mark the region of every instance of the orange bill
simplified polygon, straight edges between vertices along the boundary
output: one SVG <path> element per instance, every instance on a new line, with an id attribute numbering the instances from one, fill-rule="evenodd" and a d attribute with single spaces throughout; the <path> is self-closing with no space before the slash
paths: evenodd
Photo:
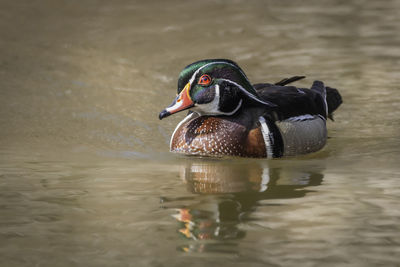
<path id="1" fill-rule="evenodd" d="M 184 110 L 188 109 L 194 106 L 194 103 L 189 95 L 190 83 L 187 83 L 183 90 L 180 93 L 175 99 L 173 103 L 159 114 L 159 118 L 160 120 L 168 116 L 178 112 Z"/>

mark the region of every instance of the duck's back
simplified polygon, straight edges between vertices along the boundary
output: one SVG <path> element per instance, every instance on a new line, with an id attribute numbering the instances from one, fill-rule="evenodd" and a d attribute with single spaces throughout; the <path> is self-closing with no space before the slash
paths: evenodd
<path id="1" fill-rule="evenodd" d="M 282 139 L 282 156 L 293 156 L 317 151 L 324 147 L 327 137 L 326 121 L 327 117 L 333 118 L 332 114 L 342 102 L 342 98 L 335 88 L 325 87 L 323 83 L 319 81 L 315 81 L 310 89 L 291 86 L 283 86 L 271 84 L 255 84 L 254 86 L 261 98 L 277 105 L 277 108 L 267 115 L 267 119 L 273 120 L 278 129 Z"/>
<path id="2" fill-rule="evenodd" d="M 257 92 L 263 100 L 276 104 L 277 108 L 275 111 L 277 116 L 276 120 L 282 120 L 307 114 L 310 115 L 320 115 L 326 118 L 334 112 L 342 103 L 342 99 L 337 89 L 329 87 L 325 87 L 321 81 L 315 81 L 310 89 L 306 88 L 299 88 L 292 86 L 283 86 L 266 83 L 258 84 L 253 85 Z"/>

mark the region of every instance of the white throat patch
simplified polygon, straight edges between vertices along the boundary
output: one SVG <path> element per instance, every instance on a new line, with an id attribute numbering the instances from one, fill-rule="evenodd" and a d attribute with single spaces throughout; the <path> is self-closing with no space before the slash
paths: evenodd
<path id="1" fill-rule="evenodd" d="M 237 106 L 233 111 L 229 112 L 223 112 L 219 110 L 220 94 L 220 89 L 219 84 L 215 85 L 215 95 L 214 99 L 210 102 L 205 104 L 195 104 L 195 106 L 191 109 L 201 115 L 232 115 L 238 111 L 242 104 L 242 100 L 241 98 Z"/>

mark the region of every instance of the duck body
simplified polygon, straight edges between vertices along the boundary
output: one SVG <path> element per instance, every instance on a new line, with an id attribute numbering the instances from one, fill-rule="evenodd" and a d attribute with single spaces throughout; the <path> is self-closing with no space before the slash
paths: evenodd
<path id="1" fill-rule="evenodd" d="M 332 113 L 342 102 L 341 97 L 336 89 L 324 86 L 323 82 L 315 81 L 310 89 L 291 86 L 285 86 L 294 81 L 304 78 L 304 76 L 297 76 L 274 83 L 250 84 L 244 73 L 237 64 L 229 60 L 217 59 L 198 61 L 188 66 L 182 71 L 178 84 L 178 95 L 172 105 L 160 113 L 160 119 L 182 110 L 190 109 L 191 111 L 177 126 L 171 137 L 170 151 L 187 155 L 218 156 L 262 157 L 273 158 L 305 154 L 317 151 L 324 147 L 327 137 L 326 119 L 332 117 Z"/>

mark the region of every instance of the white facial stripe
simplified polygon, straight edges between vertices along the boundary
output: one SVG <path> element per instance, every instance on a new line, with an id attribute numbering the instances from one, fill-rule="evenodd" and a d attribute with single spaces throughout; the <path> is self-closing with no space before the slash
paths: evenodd
<path id="1" fill-rule="evenodd" d="M 220 89 L 219 84 L 215 85 L 215 95 L 214 99 L 210 103 L 202 104 L 196 104 L 196 106 L 191 110 L 195 111 L 201 115 L 232 115 L 238 111 L 242 104 L 242 100 L 241 98 L 238 104 L 238 105 L 233 111 L 229 112 L 223 112 L 219 110 L 220 94 Z"/>
<path id="2" fill-rule="evenodd" d="M 197 104 L 196 103 L 195 108 L 191 109 L 201 114 L 205 114 L 210 115 L 220 114 L 219 110 L 218 112 L 219 103 L 220 89 L 218 85 L 216 85 L 215 88 L 215 95 L 214 99 L 210 102 L 205 104 Z"/>
<path id="3" fill-rule="evenodd" d="M 189 84 L 193 84 L 195 78 L 198 73 L 204 68 L 211 65 L 218 64 L 222 64 L 229 65 L 239 70 L 241 73 L 246 79 L 249 83 L 250 83 L 247 78 L 245 74 L 235 65 L 227 62 L 219 61 L 215 61 L 217 62 L 213 62 L 206 64 L 203 66 L 197 69 L 193 75 L 192 76 L 189 82 L 191 83 Z"/>
<path id="4" fill-rule="evenodd" d="M 232 115 L 238 111 L 242 104 L 243 100 L 241 98 L 238 105 L 232 112 L 224 112 L 221 114 L 228 115 Z"/>
<path id="5" fill-rule="evenodd" d="M 259 99 L 255 96 L 250 93 L 240 85 L 235 82 L 232 81 L 227 79 L 221 79 L 219 80 L 225 81 L 232 84 L 236 86 L 241 90 L 247 95 L 254 100 L 255 100 L 260 103 L 271 106 L 271 104 L 265 102 Z"/>

